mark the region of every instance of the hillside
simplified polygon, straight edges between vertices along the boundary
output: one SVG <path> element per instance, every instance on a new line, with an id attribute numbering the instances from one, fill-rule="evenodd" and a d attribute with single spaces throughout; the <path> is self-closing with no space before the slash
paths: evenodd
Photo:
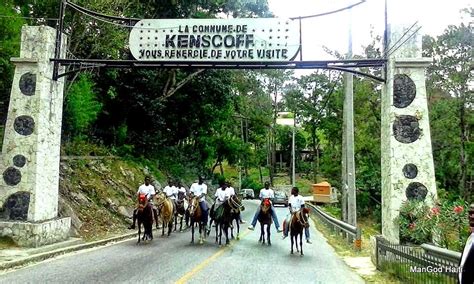
<path id="1" fill-rule="evenodd" d="M 63 159 L 60 164 L 60 187 L 59 212 L 60 216 L 70 216 L 72 220 L 71 235 L 80 236 L 87 240 L 99 238 L 109 235 L 125 232 L 130 223 L 134 205 L 134 195 L 138 187 L 142 183 L 146 174 L 150 174 L 150 169 L 134 162 L 112 158 L 105 159 Z M 156 187 L 161 188 L 159 177 L 154 176 L 159 180 L 155 183 Z"/>

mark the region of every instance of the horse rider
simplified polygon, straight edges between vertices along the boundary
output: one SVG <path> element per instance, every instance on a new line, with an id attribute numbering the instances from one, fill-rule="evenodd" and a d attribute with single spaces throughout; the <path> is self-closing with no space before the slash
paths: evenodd
<path id="1" fill-rule="evenodd" d="M 173 203 L 176 209 L 176 200 L 178 193 L 178 188 L 174 185 L 173 181 L 169 180 L 168 184 L 163 190 L 163 191 L 166 195 Z"/>
<path id="2" fill-rule="evenodd" d="M 220 182 L 220 186 L 216 191 L 214 197 L 215 195 L 215 201 L 213 205 L 212 204 L 211 213 L 212 211 L 216 219 L 218 219 L 222 213 L 221 209 L 219 209 L 224 202 L 227 201 L 230 196 L 230 192 L 228 190 L 227 184 L 224 182 Z"/>
<path id="3" fill-rule="evenodd" d="M 305 203 L 303 197 L 299 194 L 299 190 L 297 187 L 293 187 L 291 191 L 291 195 L 288 202 L 289 204 L 289 208 L 290 212 L 287 217 L 284 223 L 283 234 L 283 238 L 281 239 L 285 239 L 288 235 L 292 215 L 305 207 Z M 311 240 L 310 239 L 309 226 L 305 226 L 304 230 L 306 239 L 307 244 L 312 244 Z"/>
<path id="4" fill-rule="evenodd" d="M 157 217 L 157 213 L 156 208 L 153 207 L 152 199 L 156 193 L 153 185 L 151 185 L 151 178 L 147 175 L 144 180 L 144 184 L 140 185 L 137 192 L 137 200 L 140 196 L 141 195 L 145 195 L 149 204 L 152 206 L 155 220 L 157 222 L 158 218 Z M 129 229 L 135 229 L 135 225 L 137 216 L 137 212 L 138 208 L 135 208 L 133 212 L 133 222 Z"/>
<path id="5" fill-rule="evenodd" d="M 235 195 L 235 189 L 231 186 L 231 182 L 227 182 L 227 186 L 226 190 L 228 193 L 229 198 L 231 197 L 229 196 Z M 242 220 L 241 213 L 239 214 L 239 218 L 240 224 L 246 223 L 244 222 L 246 221 Z"/>
<path id="6" fill-rule="evenodd" d="M 206 228 L 204 229 L 207 229 L 208 216 L 208 206 L 205 197 L 207 194 L 207 185 L 203 182 L 203 178 L 201 176 L 198 178 L 198 182 L 193 183 L 190 188 L 190 192 L 191 196 L 194 196 L 199 198 L 200 200 L 199 204 L 203 215 L 203 223 L 205 224 Z"/>
<path id="7" fill-rule="evenodd" d="M 274 191 L 270 188 L 270 184 L 269 182 L 265 182 L 265 186 L 264 188 L 260 190 L 259 199 L 263 202 L 264 199 L 270 199 L 270 202 L 274 197 Z M 279 225 L 278 219 L 276 215 L 275 210 L 272 203 L 271 204 L 271 214 L 273 221 L 274 221 L 277 232 L 282 232 Z M 248 228 L 250 230 L 254 230 L 255 226 L 257 222 L 258 216 L 259 215 L 261 210 L 261 206 L 258 206 L 255 214 L 251 224 Z"/>
<path id="8" fill-rule="evenodd" d="M 177 184 L 176 189 L 177 187 L 177 199 L 179 200 L 183 200 L 186 196 L 187 191 L 186 190 L 182 185 L 180 181 L 178 181 Z"/>

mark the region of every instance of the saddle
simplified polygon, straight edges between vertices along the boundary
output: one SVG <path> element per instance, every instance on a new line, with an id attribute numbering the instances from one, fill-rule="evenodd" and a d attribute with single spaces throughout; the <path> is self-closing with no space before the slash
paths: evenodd
<path id="1" fill-rule="evenodd" d="M 271 210 L 271 203 L 269 198 L 264 198 L 266 199 L 263 199 L 260 206 L 261 206 L 261 210 L 262 212 L 266 212 L 270 210 Z"/>
<path id="2" fill-rule="evenodd" d="M 142 208 L 141 209 L 145 208 L 148 204 L 148 200 L 145 194 L 139 194 L 138 199 L 138 208 Z"/>

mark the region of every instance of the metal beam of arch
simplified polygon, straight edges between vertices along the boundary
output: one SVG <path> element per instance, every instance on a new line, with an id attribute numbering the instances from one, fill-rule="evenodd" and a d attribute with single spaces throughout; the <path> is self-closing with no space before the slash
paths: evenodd
<path id="1" fill-rule="evenodd" d="M 356 70 L 354 68 L 365 68 L 369 67 L 376 68 L 380 68 L 384 67 L 386 63 L 386 59 L 364 59 L 342 60 L 306 61 L 298 61 L 263 63 L 247 62 L 234 62 L 236 63 L 221 61 L 222 62 L 208 61 L 197 62 L 175 61 L 163 62 L 128 60 L 85 59 L 70 59 L 54 58 L 50 60 L 56 64 L 60 64 L 63 66 L 78 67 L 58 75 L 55 79 L 76 73 L 84 69 L 97 68 L 179 68 L 218 69 L 325 69 L 346 72 L 371 79 L 380 82 L 385 83 L 385 78 L 380 77 L 367 73 Z"/>

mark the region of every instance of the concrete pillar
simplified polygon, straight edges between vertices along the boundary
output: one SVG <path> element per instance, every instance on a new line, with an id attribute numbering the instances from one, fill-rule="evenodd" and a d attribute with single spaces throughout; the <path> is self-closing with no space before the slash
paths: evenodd
<path id="1" fill-rule="evenodd" d="M 13 82 L 0 164 L 0 172 L 3 176 L 0 180 L 0 203 L 1 209 L 0 236 L 10 235 L 19 245 L 36 246 L 67 238 L 70 225 L 70 218 L 58 219 L 58 198 L 60 147 L 64 78 L 57 81 L 52 80 L 53 64 L 49 59 L 54 58 L 56 30 L 50 27 L 42 26 L 24 26 L 22 30 L 20 58 L 11 58 L 16 66 Z M 65 44 L 63 41 L 62 55 L 64 58 Z M 26 236 L 26 231 L 32 232 Z M 15 230 L 15 234 L 8 233 Z M 11 230 L 12 226 L 18 229 Z M 28 228 L 33 226 L 37 229 Z"/>
<path id="2" fill-rule="evenodd" d="M 404 200 L 420 200 L 432 207 L 437 197 L 431 141 L 425 80 L 425 68 L 431 63 L 431 59 L 422 57 L 422 35 L 418 32 L 398 48 L 393 48 L 393 52 L 389 57 L 386 76 L 387 82 L 384 87 L 382 93 L 381 149 L 382 153 L 382 234 L 388 240 L 394 243 L 399 243 L 399 209 Z M 408 27 L 392 27 L 388 28 L 388 50 L 401 43 L 416 30 L 416 26 L 400 40 Z"/>

